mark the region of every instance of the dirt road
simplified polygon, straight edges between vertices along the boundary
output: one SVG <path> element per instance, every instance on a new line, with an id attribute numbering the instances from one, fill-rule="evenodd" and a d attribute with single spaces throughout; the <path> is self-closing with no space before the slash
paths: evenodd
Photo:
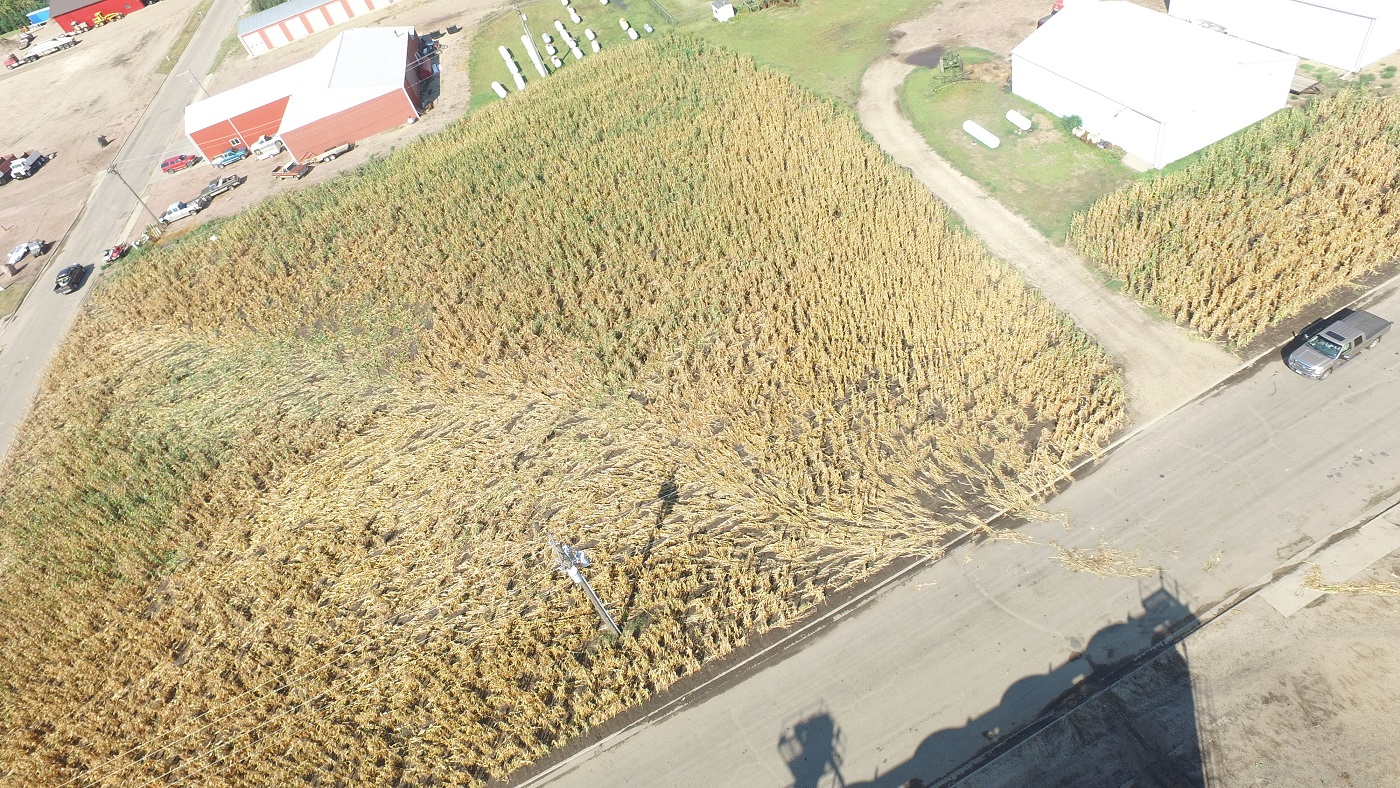
<path id="1" fill-rule="evenodd" d="M 1054 245 L 931 150 L 900 110 L 897 89 L 914 67 L 901 59 L 903 55 L 936 44 L 966 44 L 966 30 L 953 35 L 956 26 L 934 24 L 938 10 L 926 18 L 902 27 L 892 54 L 875 62 L 865 73 L 857 109 L 862 124 L 884 150 L 952 208 L 996 255 L 1021 271 L 1028 281 L 1118 360 L 1124 371 L 1131 414 L 1136 424 L 1144 424 L 1178 407 L 1238 369 L 1239 362 L 1219 347 L 1199 339 L 1168 322 L 1148 316 L 1133 300 L 1106 289 L 1075 254 Z"/>

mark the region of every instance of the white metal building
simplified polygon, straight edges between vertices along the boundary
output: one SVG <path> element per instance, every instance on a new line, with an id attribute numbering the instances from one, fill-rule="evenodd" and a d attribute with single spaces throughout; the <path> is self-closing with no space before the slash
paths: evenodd
<path id="1" fill-rule="evenodd" d="M 1400 49 L 1400 0 L 1172 0 L 1169 13 L 1174 17 L 1216 27 L 1234 36 L 1351 72 Z"/>
<path id="2" fill-rule="evenodd" d="M 1055 15 L 1012 51 L 1012 92 L 1061 117 L 1079 115 L 1085 128 L 1159 169 L 1264 118 L 1286 105 L 1298 58 L 1119 0 L 1076 3 Z"/>
<path id="3" fill-rule="evenodd" d="M 291 0 L 237 21 L 236 31 L 239 39 L 251 56 L 257 56 L 374 10 L 392 5 L 395 0 Z"/>

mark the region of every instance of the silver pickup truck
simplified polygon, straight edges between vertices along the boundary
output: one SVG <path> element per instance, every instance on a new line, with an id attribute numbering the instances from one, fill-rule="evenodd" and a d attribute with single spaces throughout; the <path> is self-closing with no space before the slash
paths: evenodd
<path id="1" fill-rule="evenodd" d="M 1356 357 L 1363 348 L 1368 349 L 1375 347 L 1392 326 L 1391 322 L 1368 312 L 1357 311 L 1325 324 L 1320 330 L 1304 333 L 1305 342 L 1288 356 L 1287 365 L 1293 371 L 1306 377 L 1319 380 L 1327 378 L 1333 370 Z"/>

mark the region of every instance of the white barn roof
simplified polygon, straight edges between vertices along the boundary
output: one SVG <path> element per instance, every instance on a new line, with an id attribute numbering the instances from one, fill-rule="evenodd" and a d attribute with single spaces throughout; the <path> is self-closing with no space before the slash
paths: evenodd
<path id="1" fill-rule="evenodd" d="M 1160 122 L 1193 111 L 1196 88 L 1215 84 L 1225 74 L 1244 68 L 1294 60 L 1288 55 L 1120 0 L 1078 2 L 1063 9 L 1013 49 L 1012 53 L 1078 84 L 1092 85 L 1094 90 Z"/>
<path id="2" fill-rule="evenodd" d="M 410 56 L 409 45 L 415 28 L 405 26 L 360 28 L 345 31 L 304 65 L 310 67 L 300 76 L 303 87 L 294 93 L 281 124 L 281 130 L 294 129 L 355 106 L 404 86 L 406 65 Z"/>
<path id="3" fill-rule="evenodd" d="M 403 88 L 409 43 L 415 28 L 406 26 L 359 28 L 342 32 L 312 58 L 187 106 L 185 110 L 186 133 L 205 128 L 283 98 L 290 97 L 279 131 L 294 129 L 355 106 L 397 88 Z"/>

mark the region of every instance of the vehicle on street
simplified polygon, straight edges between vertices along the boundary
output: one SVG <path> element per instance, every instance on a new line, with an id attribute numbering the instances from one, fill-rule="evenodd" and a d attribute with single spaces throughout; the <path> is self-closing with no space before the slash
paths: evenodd
<path id="1" fill-rule="evenodd" d="M 311 163 L 307 162 L 300 163 L 293 161 L 277 167 L 272 172 L 273 176 L 279 178 L 291 178 L 299 180 L 310 172 L 313 166 Z"/>
<path id="2" fill-rule="evenodd" d="M 1320 380 L 1329 377 L 1333 370 L 1352 360 L 1364 349 L 1374 348 L 1391 327 L 1392 322 L 1368 312 L 1356 311 L 1321 325 L 1320 329 L 1305 332 L 1303 336 L 1304 342 L 1288 356 L 1287 365 L 1293 371 L 1308 378 Z"/>
<path id="3" fill-rule="evenodd" d="M 318 156 L 313 160 L 318 163 L 324 163 L 332 161 L 340 155 L 348 152 L 353 149 L 354 143 L 346 143 L 339 146 L 329 149 Z"/>
<path id="4" fill-rule="evenodd" d="M 10 174 L 12 178 L 20 179 L 29 177 L 50 159 L 49 157 L 36 150 L 27 153 L 10 163 Z"/>
<path id="5" fill-rule="evenodd" d="M 161 163 L 161 170 L 166 173 L 174 173 L 193 166 L 199 161 L 199 156 L 185 154 L 172 157 L 165 160 Z"/>
<path id="6" fill-rule="evenodd" d="M 121 258 L 131 248 L 129 244 L 120 243 L 112 247 L 104 250 L 102 256 L 102 261 L 105 263 L 113 262 Z"/>
<path id="7" fill-rule="evenodd" d="M 56 293 L 65 294 L 72 293 L 80 287 L 86 273 L 86 266 L 76 264 L 67 267 L 58 272 L 54 289 Z"/>
<path id="8" fill-rule="evenodd" d="M 200 194 L 200 200 L 206 202 L 210 201 L 215 197 L 236 188 L 245 182 L 247 178 L 234 175 L 213 179 Z"/>
<path id="9" fill-rule="evenodd" d="M 220 169 L 238 162 L 248 157 L 250 153 L 248 149 L 244 147 L 236 147 L 226 150 L 210 161 L 214 167 Z"/>
<path id="10" fill-rule="evenodd" d="M 30 63 L 42 57 L 73 46 L 79 43 L 78 39 L 66 36 L 62 36 L 33 45 L 25 50 L 22 56 L 18 54 L 10 54 L 4 62 L 6 67 L 12 69 L 20 65 Z"/>
<path id="11" fill-rule="evenodd" d="M 165 225 L 186 217 L 195 215 L 207 205 L 202 199 L 197 199 L 191 202 L 178 202 L 173 204 L 163 213 L 159 219 L 160 224 Z"/>

